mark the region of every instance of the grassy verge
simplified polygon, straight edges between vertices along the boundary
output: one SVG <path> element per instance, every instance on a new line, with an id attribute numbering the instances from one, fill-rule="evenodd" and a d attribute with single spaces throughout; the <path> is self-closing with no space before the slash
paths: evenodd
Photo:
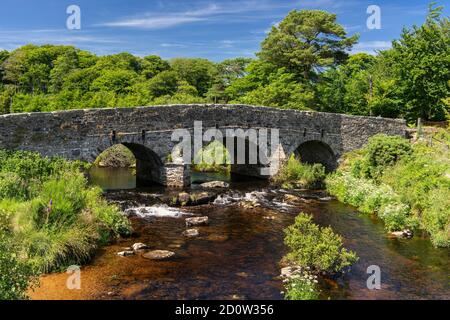
<path id="1" fill-rule="evenodd" d="M 0 237 L 9 239 L 11 244 L 0 246 L 0 274 L 7 274 L 9 268 L 17 267 L 19 271 L 24 269 L 23 275 L 17 282 L 16 288 L 7 285 L 8 278 L 0 277 L 1 297 L 21 298 L 25 295 L 14 295 L 14 291 L 24 291 L 21 282 L 31 278 L 28 267 L 35 273 L 58 271 L 70 265 L 80 265 L 88 261 L 99 245 L 105 244 L 120 235 L 129 235 L 130 226 L 126 218 L 121 215 L 119 209 L 106 203 L 102 198 L 100 189 L 89 186 L 82 172 L 83 164 L 56 159 L 43 158 L 33 153 L 0 151 Z M 7 255 L 12 251 L 13 257 Z"/>
<path id="2" fill-rule="evenodd" d="M 427 231 L 434 245 L 440 247 L 450 247 L 450 133 L 444 129 L 430 139 L 420 140 L 413 144 L 402 138 L 397 137 L 377 136 L 371 139 L 364 149 L 346 155 L 345 160 L 337 172 L 329 177 L 326 182 L 328 191 L 342 202 L 350 204 L 356 207 L 364 213 L 374 213 L 384 221 L 388 231 L 396 231 L 406 229 L 421 229 Z"/>
<path id="3" fill-rule="evenodd" d="M 322 164 L 314 164 L 312 165 L 301 163 L 301 161 L 294 156 L 291 156 L 287 162 L 280 170 L 277 175 L 272 178 L 273 183 L 287 189 L 295 188 L 316 189 L 320 189 L 324 187 L 324 182 L 326 177 L 325 168 Z"/>

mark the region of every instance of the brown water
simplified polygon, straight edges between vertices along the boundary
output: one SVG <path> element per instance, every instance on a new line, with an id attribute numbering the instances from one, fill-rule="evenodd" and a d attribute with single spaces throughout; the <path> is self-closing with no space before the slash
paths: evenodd
<path id="1" fill-rule="evenodd" d="M 177 216 L 177 212 L 170 212 L 174 217 L 158 217 L 153 214 L 166 214 L 167 210 L 157 199 L 158 195 L 167 191 L 160 189 L 142 189 L 125 192 L 111 192 L 106 196 L 112 200 L 120 200 L 123 206 L 146 206 L 152 208 L 146 218 L 132 217 L 131 221 L 136 232 L 135 236 L 101 250 L 91 264 L 82 270 L 83 287 L 75 293 L 64 289 L 67 274 L 44 276 L 42 288 L 34 294 L 34 298 L 79 299 L 282 299 L 282 284 L 278 277 L 280 270 L 279 262 L 286 250 L 283 244 L 283 229 L 293 223 L 296 214 L 302 211 L 312 214 L 316 222 L 324 226 L 330 226 L 344 238 L 346 247 L 356 252 L 360 259 L 348 274 L 334 280 L 325 280 L 321 282 L 322 298 L 341 299 L 450 299 L 450 258 L 448 249 L 434 249 L 428 240 L 417 236 L 412 240 L 397 240 L 388 238 L 380 222 L 360 214 L 352 208 L 330 199 L 320 192 L 288 192 L 301 198 L 297 202 L 283 202 L 286 191 L 269 189 L 263 182 L 248 182 L 233 185 L 222 203 L 182 209 L 179 214 L 209 216 L 211 225 L 200 228 L 200 237 L 189 239 L 181 235 L 185 229 L 184 216 Z M 172 250 L 177 257 L 169 261 L 159 262 L 147 260 L 140 256 L 118 257 L 115 253 L 136 242 L 146 243 L 153 249 Z M 366 288 L 366 268 L 371 265 L 379 265 L 382 273 L 382 289 L 373 291 Z M 114 188 L 129 185 L 133 176 L 119 175 L 122 182 L 114 181 Z M 242 207 L 242 198 L 253 200 L 259 206 L 252 208 Z M 193 179 L 204 180 L 205 176 L 197 176 Z"/>

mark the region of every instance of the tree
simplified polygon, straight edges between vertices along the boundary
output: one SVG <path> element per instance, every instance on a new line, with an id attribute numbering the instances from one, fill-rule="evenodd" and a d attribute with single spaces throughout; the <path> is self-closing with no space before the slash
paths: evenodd
<path id="1" fill-rule="evenodd" d="M 400 39 L 393 42 L 393 71 L 396 75 L 397 79 L 396 85 L 399 86 L 400 96 L 403 101 L 404 108 L 402 113 L 408 120 L 413 121 L 420 117 L 426 119 L 439 121 L 444 120 L 447 107 L 443 101 L 450 93 L 448 82 L 450 78 L 450 23 L 447 17 L 442 17 L 442 7 L 435 8 L 431 4 L 429 13 L 425 23 L 420 27 L 414 26 L 410 29 L 404 29 Z"/>
<path id="2" fill-rule="evenodd" d="M 199 95 L 203 97 L 208 91 L 212 84 L 216 74 L 217 70 L 215 64 L 208 60 L 204 59 L 194 58 L 196 59 L 184 58 L 178 58 L 171 60 L 171 66 L 173 70 L 177 75 L 179 79 L 187 81 L 190 85 L 194 86 L 198 91 Z"/>
<path id="3" fill-rule="evenodd" d="M 142 62 L 142 69 L 143 67 L 142 74 L 148 79 L 152 78 L 155 76 L 159 73 L 165 71 L 170 70 L 170 64 L 166 61 L 155 55 L 145 56 Z"/>
<path id="4" fill-rule="evenodd" d="M 279 25 L 273 27 L 267 38 L 262 42 L 262 49 L 258 56 L 263 60 L 280 68 L 285 68 L 287 72 L 297 75 L 299 79 L 310 80 L 314 80 L 318 72 L 328 67 L 336 66 L 344 62 L 348 56 L 346 52 L 357 42 L 358 36 L 347 37 L 344 27 L 343 27 L 336 22 L 336 15 L 324 11 L 316 10 L 293 10 L 288 15 Z"/>
<path id="5" fill-rule="evenodd" d="M 176 71 L 163 71 L 151 79 L 148 83 L 148 89 L 152 97 L 158 97 L 166 95 L 170 95 L 174 94 L 177 90 L 178 86 L 178 79 Z"/>

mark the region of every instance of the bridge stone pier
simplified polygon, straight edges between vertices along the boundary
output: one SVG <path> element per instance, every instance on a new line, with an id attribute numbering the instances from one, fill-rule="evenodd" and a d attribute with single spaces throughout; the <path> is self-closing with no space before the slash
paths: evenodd
<path id="1" fill-rule="evenodd" d="M 371 136 L 381 133 L 391 135 L 406 136 L 406 125 L 404 120 L 353 116 L 327 113 L 309 112 L 242 105 L 171 105 L 161 106 L 126 108 L 74 110 L 43 113 L 10 114 L 0 116 L 0 149 L 35 151 L 45 156 L 57 156 L 72 160 L 94 162 L 98 155 L 108 148 L 116 144 L 123 144 L 133 152 L 137 161 L 137 179 L 145 183 L 156 183 L 168 186 L 183 187 L 190 183 L 190 162 L 172 156 L 173 151 L 179 142 L 172 140 L 172 133 L 179 128 L 194 134 L 194 121 L 201 121 L 203 132 L 214 127 L 223 133 L 224 140 L 228 139 L 227 130 L 270 129 L 279 129 L 279 144 L 276 152 L 270 152 L 271 144 L 269 150 L 263 157 L 267 157 L 269 163 L 276 161 L 283 161 L 292 154 L 300 156 L 302 161 L 310 163 L 323 163 L 329 171 L 335 169 L 343 153 L 362 147 Z M 232 173 L 269 179 L 270 175 L 261 175 L 261 169 L 268 166 L 267 164 L 232 164 Z M 248 152 L 251 142 L 246 138 L 244 144 Z"/>

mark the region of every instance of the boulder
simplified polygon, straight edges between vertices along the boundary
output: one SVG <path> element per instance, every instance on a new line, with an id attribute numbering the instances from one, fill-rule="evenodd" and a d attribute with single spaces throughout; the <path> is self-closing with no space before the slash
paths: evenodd
<path id="1" fill-rule="evenodd" d="M 188 218 L 185 220 L 186 224 L 187 227 L 196 226 L 201 226 L 208 225 L 209 223 L 209 218 L 206 216 L 202 217 L 198 217 Z"/>
<path id="2" fill-rule="evenodd" d="M 205 192 L 195 192 L 197 193 L 192 193 L 190 196 L 190 200 L 189 205 L 195 206 L 196 205 L 200 205 L 207 204 L 212 202 L 217 198 L 217 194 L 213 193 Z"/>
<path id="3" fill-rule="evenodd" d="M 392 232 L 390 234 L 391 237 L 400 238 L 410 239 L 413 238 L 414 233 L 410 230 L 406 229 L 402 231 L 398 231 Z"/>
<path id="4" fill-rule="evenodd" d="M 203 188 L 209 189 L 224 188 L 229 188 L 230 185 L 228 183 L 221 181 L 214 181 L 210 182 L 202 183 L 200 186 Z"/>
<path id="5" fill-rule="evenodd" d="M 149 249 L 150 248 L 146 245 L 142 243 L 135 243 L 132 247 L 133 251 L 137 251 Z"/>
<path id="6" fill-rule="evenodd" d="M 184 236 L 189 237 L 195 237 L 199 236 L 199 232 L 198 229 L 189 229 L 183 232 L 183 234 Z"/>
<path id="7" fill-rule="evenodd" d="M 119 252 L 116 254 L 122 257 L 126 257 L 129 256 L 134 255 L 134 251 L 120 251 L 122 252 Z"/>
<path id="8" fill-rule="evenodd" d="M 295 195 L 289 194 L 285 194 L 283 197 L 283 202 L 287 203 L 292 202 L 300 202 L 301 200 L 301 198 Z"/>
<path id="9" fill-rule="evenodd" d="M 181 193 L 174 195 L 169 199 L 161 198 L 162 201 L 169 204 L 173 206 L 193 206 L 207 204 L 213 202 L 217 198 L 217 194 L 209 192 L 194 192 L 190 194 L 186 192 L 181 192 Z"/>
<path id="10" fill-rule="evenodd" d="M 142 257 L 147 259 L 154 260 L 165 260 L 170 258 L 174 256 L 175 254 L 174 252 L 165 250 L 153 250 L 155 251 L 150 251 L 142 255 Z"/>
<path id="11" fill-rule="evenodd" d="M 182 192 L 178 194 L 177 199 L 177 204 L 182 205 L 180 206 L 185 206 L 189 204 L 190 202 L 190 197 L 189 193 L 185 192 Z"/>

